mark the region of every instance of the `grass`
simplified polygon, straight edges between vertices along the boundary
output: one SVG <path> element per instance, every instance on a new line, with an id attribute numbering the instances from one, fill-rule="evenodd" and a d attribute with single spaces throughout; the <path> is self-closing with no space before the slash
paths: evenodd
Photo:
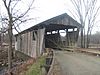
<path id="1" fill-rule="evenodd" d="M 35 62 L 37 63 L 35 63 L 31 66 L 30 66 L 28 71 L 26 71 L 24 75 L 40 75 L 41 73 L 41 71 L 40 66 L 45 64 L 45 57 L 41 57 Z"/>

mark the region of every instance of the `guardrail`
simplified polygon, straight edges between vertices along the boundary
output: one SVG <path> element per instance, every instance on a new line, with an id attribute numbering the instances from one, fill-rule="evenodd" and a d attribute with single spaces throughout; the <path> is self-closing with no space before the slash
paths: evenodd
<path id="1" fill-rule="evenodd" d="M 48 55 L 45 60 L 46 60 L 45 65 L 41 65 L 41 69 L 44 68 L 46 70 L 44 71 L 45 73 L 40 74 L 43 75 L 53 75 L 54 62 L 55 61 L 54 56 L 54 51 L 52 50 L 51 49 L 48 53 Z"/>
<path id="2" fill-rule="evenodd" d="M 55 60 L 53 55 L 53 59 L 49 70 L 47 74 L 48 75 L 53 75 L 54 64 Z"/>
<path id="3" fill-rule="evenodd" d="M 78 48 L 77 51 L 84 53 L 90 54 L 91 55 L 100 56 L 100 51 L 98 50 L 86 49 L 84 49 L 80 48 L 82 49 Z"/>

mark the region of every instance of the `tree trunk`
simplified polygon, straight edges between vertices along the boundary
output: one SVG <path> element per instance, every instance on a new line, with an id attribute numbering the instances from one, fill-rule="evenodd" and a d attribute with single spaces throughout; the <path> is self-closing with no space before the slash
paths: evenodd
<path id="1" fill-rule="evenodd" d="M 83 28 L 81 28 L 81 48 L 83 48 Z"/>
<path id="2" fill-rule="evenodd" d="M 91 35 L 91 31 L 89 35 L 89 29 L 87 32 L 87 37 L 86 48 L 90 47 L 89 46 L 90 40 L 89 36 Z"/>
<path id="3" fill-rule="evenodd" d="M 89 46 L 89 36 L 87 32 L 87 37 L 86 48 L 90 47 Z"/>
<path id="4" fill-rule="evenodd" d="M 8 64 L 9 71 L 12 67 L 12 52 L 13 54 L 12 47 L 12 24 L 10 22 L 9 27 L 8 33 L 9 37 L 9 43 L 8 56 L 8 62 L 9 66 Z"/>
<path id="5" fill-rule="evenodd" d="M 92 30 L 89 31 L 88 40 L 88 48 L 90 43 L 91 38 L 91 34 Z"/>
<path id="6" fill-rule="evenodd" d="M 83 41 L 83 48 L 86 48 L 86 43 L 85 32 L 85 27 L 84 29 L 84 34 L 83 38 L 84 36 Z"/>

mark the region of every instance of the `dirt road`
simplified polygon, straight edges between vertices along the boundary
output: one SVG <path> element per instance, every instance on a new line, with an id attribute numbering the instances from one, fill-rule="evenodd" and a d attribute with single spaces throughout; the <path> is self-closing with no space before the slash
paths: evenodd
<path id="1" fill-rule="evenodd" d="M 63 74 L 61 75 L 100 75 L 100 57 L 93 56 L 80 53 L 73 52 L 61 51 L 56 51 L 55 53 L 55 57 L 59 63 L 61 67 L 62 71 Z"/>

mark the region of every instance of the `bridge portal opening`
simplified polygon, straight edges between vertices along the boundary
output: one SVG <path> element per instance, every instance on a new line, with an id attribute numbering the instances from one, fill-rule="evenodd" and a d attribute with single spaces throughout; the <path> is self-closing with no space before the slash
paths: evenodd
<path id="1" fill-rule="evenodd" d="M 55 49 L 65 48 L 70 46 L 74 46 L 77 40 L 79 31 L 77 27 L 75 26 L 66 25 L 56 24 L 51 24 L 47 26 L 45 32 L 45 47 L 48 48 L 57 48 Z"/>

